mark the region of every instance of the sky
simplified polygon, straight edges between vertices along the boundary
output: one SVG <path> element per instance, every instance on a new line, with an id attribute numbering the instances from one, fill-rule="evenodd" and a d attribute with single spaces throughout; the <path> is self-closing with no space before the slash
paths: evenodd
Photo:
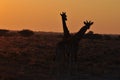
<path id="1" fill-rule="evenodd" d="M 94 23 L 91 27 L 90 31 L 93 31 L 94 33 L 109 34 L 120 34 L 120 0 L 0 0 L 0 29 L 20 30 L 24 29 L 28 29 L 36 31 L 55 32 L 62 32 L 62 20 L 60 14 L 62 12 L 66 12 L 67 16 L 67 24 L 70 31 L 71 32 L 77 32 L 83 25 L 84 27 L 83 21 L 88 20 L 90 20 L 94 22 Z"/>

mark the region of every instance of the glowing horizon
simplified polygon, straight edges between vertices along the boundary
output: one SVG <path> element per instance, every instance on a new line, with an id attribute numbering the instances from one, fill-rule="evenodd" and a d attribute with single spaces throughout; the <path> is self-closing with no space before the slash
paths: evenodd
<path id="1" fill-rule="evenodd" d="M 90 0 L 92 1 L 86 0 L 78 0 L 74 1 L 68 0 L 63 1 L 61 0 L 48 0 L 50 1 L 44 0 L 1 0 L 0 3 L 1 7 L 0 8 L 0 29 L 20 30 L 23 29 L 29 29 L 37 31 L 44 31 L 49 32 L 47 31 L 54 32 L 62 32 L 62 23 L 61 19 L 60 12 L 65 11 L 67 14 L 68 21 L 67 22 L 68 27 L 71 33 L 72 32 L 77 32 L 83 25 L 83 21 L 86 20 L 90 20 L 94 21 L 94 24 L 92 25 L 90 30 L 96 32 L 94 33 L 111 34 L 120 34 L 120 0 L 106 0 L 102 1 L 98 0 Z"/>

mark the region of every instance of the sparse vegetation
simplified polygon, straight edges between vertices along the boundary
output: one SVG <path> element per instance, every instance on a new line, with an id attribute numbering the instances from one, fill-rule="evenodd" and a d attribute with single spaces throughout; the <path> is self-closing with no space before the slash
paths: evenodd
<path id="1" fill-rule="evenodd" d="M 4 29 L 0 29 L 0 36 L 6 36 L 9 31 L 9 30 Z"/>
<path id="2" fill-rule="evenodd" d="M 120 40 L 120 34 L 118 37 L 118 40 Z"/>
<path id="3" fill-rule="evenodd" d="M 58 43 L 62 38 L 62 36 L 58 36 L 61 34 L 51 33 L 39 33 L 39 34 L 28 37 L 27 38 L 23 36 L 18 35 L 14 36 L 8 36 L 10 37 L 5 36 L 5 37 L 0 36 L 0 79 L 3 80 L 14 80 L 12 79 L 19 80 L 55 80 L 55 74 L 56 74 L 55 70 L 56 66 L 54 58 L 55 57 L 55 53 L 56 43 Z M 120 42 L 119 40 L 109 39 L 110 40 L 102 39 L 94 39 L 94 41 L 92 41 L 89 39 L 83 39 L 80 43 L 79 47 L 78 59 L 77 63 L 74 68 L 75 68 L 77 64 L 77 69 L 78 69 L 76 74 L 80 74 L 77 76 L 82 80 L 80 77 L 83 75 L 86 78 L 90 77 L 89 78 L 93 77 L 94 78 L 89 80 L 99 80 L 92 76 L 103 77 L 106 75 L 114 76 L 118 76 L 119 78 L 120 70 L 120 63 L 119 65 L 120 59 Z"/>
<path id="4" fill-rule="evenodd" d="M 103 39 L 103 35 L 99 34 L 94 34 L 94 32 L 93 31 L 89 31 L 84 37 L 85 38 L 94 40 L 92 39 Z"/>
<path id="5" fill-rule="evenodd" d="M 104 35 L 104 39 L 108 40 L 112 39 L 110 35 Z"/>
<path id="6" fill-rule="evenodd" d="M 21 36 L 28 37 L 33 35 L 35 33 L 31 30 L 26 29 L 22 30 L 18 32 Z"/>

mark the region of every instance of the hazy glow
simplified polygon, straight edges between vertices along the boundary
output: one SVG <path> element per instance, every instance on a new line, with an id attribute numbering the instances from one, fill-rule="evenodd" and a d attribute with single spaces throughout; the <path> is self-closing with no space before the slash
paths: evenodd
<path id="1" fill-rule="evenodd" d="M 61 16 L 58 14 L 62 11 L 66 11 L 67 13 L 68 19 L 67 23 L 69 28 L 71 32 L 75 32 L 79 30 L 82 25 L 83 27 L 83 21 L 87 19 L 87 20 L 91 20 L 95 22 L 91 29 L 93 31 L 96 33 L 101 33 L 116 34 L 120 34 L 120 0 L 0 0 L 0 28 L 9 29 L 13 30 L 16 29 L 18 30 L 23 29 L 27 29 L 43 31 L 49 31 L 60 32 L 62 31 Z"/>

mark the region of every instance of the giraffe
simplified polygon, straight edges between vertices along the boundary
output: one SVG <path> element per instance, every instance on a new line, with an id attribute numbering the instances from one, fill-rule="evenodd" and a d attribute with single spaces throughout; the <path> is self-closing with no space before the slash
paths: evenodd
<path id="1" fill-rule="evenodd" d="M 72 62 L 76 62 L 77 60 L 77 53 L 79 48 L 79 44 L 80 40 L 84 37 L 85 33 L 89 28 L 90 30 L 90 26 L 94 23 L 90 21 L 85 20 L 87 21 L 84 21 L 84 25 L 76 34 L 72 36 L 69 44 L 71 44 L 71 47 L 69 52 L 70 56 L 70 61 Z"/>
<path id="2" fill-rule="evenodd" d="M 66 12 L 64 12 L 60 13 L 60 14 L 62 18 L 62 22 L 63 26 L 64 37 L 62 38 L 66 39 L 70 37 L 71 36 L 67 27 L 66 23 L 67 19 Z"/>
<path id="3" fill-rule="evenodd" d="M 66 17 L 66 12 L 62 12 L 60 15 L 62 16 L 63 32 L 64 36 L 63 35 L 63 40 L 58 43 L 57 45 L 56 52 L 57 50 L 56 54 L 57 52 L 56 56 L 57 54 L 59 58 L 60 56 L 64 58 L 67 56 L 71 56 L 72 57 L 71 60 L 74 61 L 77 59 L 77 55 L 76 55 L 78 50 L 79 42 L 83 37 L 85 34 L 85 33 L 90 27 L 93 23 L 94 22 L 89 21 L 85 20 L 87 21 L 84 21 L 84 25 L 75 35 L 71 36 L 71 34 L 70 34 L 66 24 L 67 16 Z"/>
<path id="4" fill-rule="evenodd" d="M 90 27 L 93 23 L 94 22 L 89 21 L 85 20 L 87 21 L 84 21 L 84 25 L 75 35 L 71 36 L 68 29 L 65 21 L 67 20 L 66 16 L 67 17 L 65 12 L 61 12 L 63 13 L 59 15 L 63 16 L 62 17 L 63 29 L 63 33 L 64 35 L 62 41 L 58 42 L 57 46 L 56 47 L 56 58 L 57 66 L 59 66 L 58 70 L 59 70 L 58 76 L 59 75 L 61 75 L 64 70 L 65 66 L 63 66 L 67 63 L 69 66 L 66 67 L 70 67 L 76 63 L 77 59 L 77 53 L 79 49 L 79 43 L 81 39 L 82 39 L 85 34 L 85 33 Z M 61 80 L 63 79 L 58 79 Z"/>

